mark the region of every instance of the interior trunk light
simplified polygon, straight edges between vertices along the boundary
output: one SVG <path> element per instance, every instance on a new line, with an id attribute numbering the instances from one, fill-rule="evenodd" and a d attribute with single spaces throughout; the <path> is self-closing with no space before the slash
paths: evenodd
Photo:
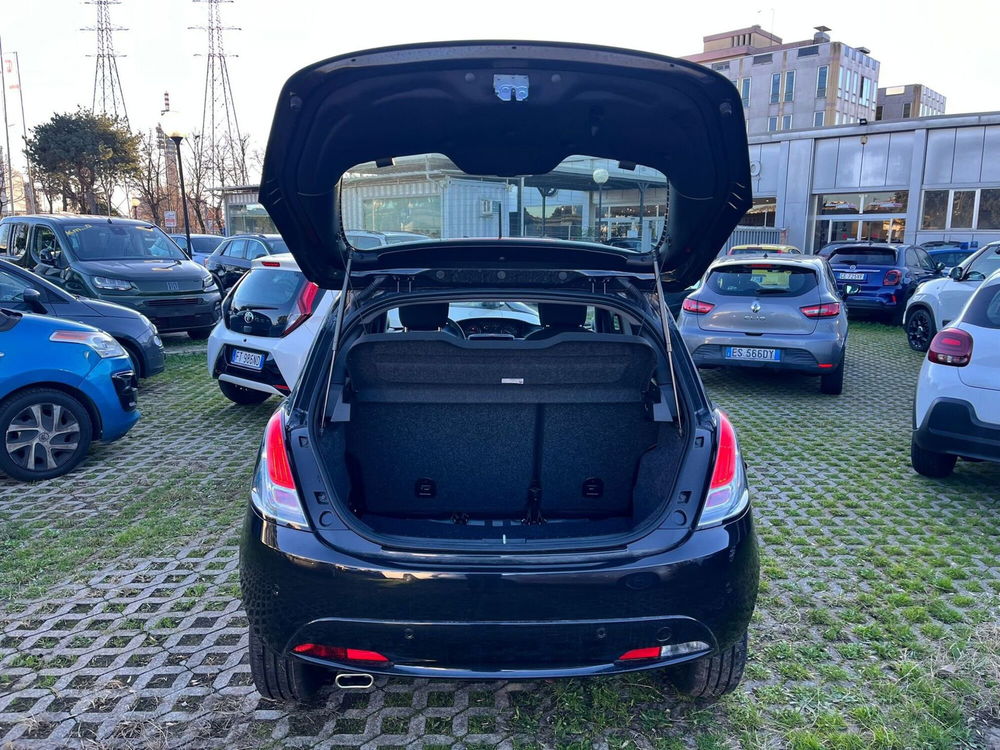
<path id="1" fill-rule="evenodd" d="M 968 332 L 955 328 L 946 328 L 935 335 L 929 347 L 927 358 L 934 363 L 959 367 L 964 367 L 970 363 L 973 346 L 973 338 Z"/>
<path id="2" fill-rule="evenodd" d="M 390 660 L 380 653 L 368 650 L 328 646 L 323 644 L 305 643 L 294 647 L 292 652 L 330 661 L 352 661 L 387 664 Z"/>
<path id="3" fill-rule="evenodd" d="M 682 304 L 682 309 L 687 312 L 694 314 L 704 314 L 709 312 L 714 308 L 714 304 L 687 297 Z"/>
<path id="4" fill-rule="evenodd" d="M 836 302 L 834 303 L 826 303 L 801 307 L 800 310 L 806 317 L 813 318 L 822 318 L 835 317 L 839 315 L 841 310 L 841 303 Z"/>
<path id="5" fill-rule="evenodd" d="M 887 271 L 882 282 L 884 286 L 892 286 L 900 283 L 903 274 L 897 269 L 892 269 Z"/>

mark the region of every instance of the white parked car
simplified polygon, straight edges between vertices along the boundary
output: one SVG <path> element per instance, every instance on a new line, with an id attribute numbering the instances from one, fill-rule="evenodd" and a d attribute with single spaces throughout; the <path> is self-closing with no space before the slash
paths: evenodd
<path id="1" fill-rule="evenodd" d="M 950 326 L 937 333 L 931 342 L 919 376 L 915 398 L 914 427 L 911 442 L 911 463 L 918 473 L 931 477 L 944 477 L 953 472 L 957 457 L 1000 462 L 1000 269 L 982 283 Z"/>
<path id="2" fill-rule="evenodd" d="M 910 347 L 917 351 L 926 352 L 934 335 L 955 320 L 970 297 L 979 287 L 985 279 L 1000 268 L 1000 240 L 986 245 L 950 270 L 948 276 L 927 281 L 919 285 L 908 302 L 904 317 L 904 326 Z"/>
<path id="3" fill-rule="evenodd" d="M 224 300 L 222 318 L 213 330 L 208 342 L 208 370 L 226 397 L 238 404 L 257 404 L 274 395 L 287 395 L 296 383 L 309 350 L 326 314 L 334 304 L 337 294 L 322 290 L 306 279 L 290 254 L 277 254 L 255 260 L 247 273 Z"/>

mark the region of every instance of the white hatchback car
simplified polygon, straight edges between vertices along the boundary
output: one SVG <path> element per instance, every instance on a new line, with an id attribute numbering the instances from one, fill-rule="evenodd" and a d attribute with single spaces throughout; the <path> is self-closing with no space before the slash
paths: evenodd
<path id="1" fill-rule="evenodd" d="M 914 411 L 914 428 L 911 441 L 911 464 L 918 473 L 931 477 L 944 477 L 953 472 L 957 457 L 1000 462 L 1000 271 L 996 271 L 982 283 L 950 326 L 936 334 L 931 342 L 918 379 Z"/>
<path id="2" fill-rule="evenodd" d="M 904 318 L 904 325 L 909 345 L 913 350 L 925 352 L 937 332 L 955 320 L 971 296 L 988 276 L 1000 268 L 1000 240 L 986 245 L 951 269 L 948 276 L 928 280 L 919 285 L 908 301 Z"/>
<path id="3" fill-rule="evenodd" d="M 306 280 L 291 254 L 277 254 L 255 260 L 250 270 L 223 301 L 222 316 L 208 340 L 208 371 L 217 380 L 222 393 L 236 404 L 258 404 L 272 395 L 286 396 L 295 385 L 316 334 L 338 294 L 327 292 Z"/>

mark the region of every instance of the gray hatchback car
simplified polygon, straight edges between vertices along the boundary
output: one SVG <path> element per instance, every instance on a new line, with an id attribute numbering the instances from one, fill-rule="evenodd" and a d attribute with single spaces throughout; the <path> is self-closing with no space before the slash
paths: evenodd
<path id="1" fill-rule="evenodd" d="M 781 369 L 820 376 L 820 390 L 827 394 L 841 394 L 843 386 L 848 323 L 845 307 L 828 264 L 821 258 L 808 256 L 748 258 L 736 256 L 718 260 L 709 268 L 702 287 L 685 299 L 678 321 L 681 334 L 697 366 L 730 366 Z"/>

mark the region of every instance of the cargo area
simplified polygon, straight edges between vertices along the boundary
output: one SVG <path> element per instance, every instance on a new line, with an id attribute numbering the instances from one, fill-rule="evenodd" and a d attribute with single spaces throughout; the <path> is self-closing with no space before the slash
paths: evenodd
<path id="1" fill-rule="evenodd" d="M 349 405 L 349 417 L 324 433 L 321 444 L 329 467 L 347 466 L 346 476 L 333 479 L 338 495 L 348 501 L 351 513 L 377 534 L 434 539 L 492 540 L 509 542 L 625 534 L 660 511 L 669 496 L 684 444 L 656 382 L 657 352 L 642 337 L 622 334 L 564 333 L 542 340 L 467 340 L 440 331 L 364 335 L 347 352 L 343 401 Z"/>

